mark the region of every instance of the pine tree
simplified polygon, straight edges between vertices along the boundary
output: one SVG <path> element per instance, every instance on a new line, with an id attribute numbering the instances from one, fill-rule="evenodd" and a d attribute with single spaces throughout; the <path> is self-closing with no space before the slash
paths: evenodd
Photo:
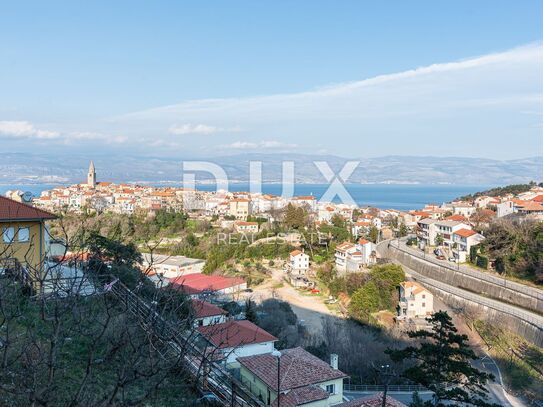
<path id="1" fill-rule="evenodd" d="M 257 322 L 257 316 L 255 307 L 255 303 L 250 299 L 247 299 L 245 303 L 245 316 L 248 321 L 255 323 Z"/>
<path id="2" fill-rule="evenodd" d="M 421 330 L 407 333 L 410 338 L 422 340 L 418 347 L 410 346 L 400 350 L 387 349 L 386 353 L 396 362 L 407 361 L 415 361 L 416 363 L 404 371 L 403 375 L 414 382 L 423 385 L 434 393 L 433 402 L 427 402 L 426 405 L 443 406 L 445 401 L 483 407 L 494 406 L 499 406 L 488 402 L 488 391 L 485 386 L 488 380 L 493 380 L 493 375 L 477 370 L 470 362 L 479 359 L 468 345 L 466 335 L 458 334 L 456 328 L 447 312 L 439 311 L 426 320 L 432 325 L 431 331 Z"/>

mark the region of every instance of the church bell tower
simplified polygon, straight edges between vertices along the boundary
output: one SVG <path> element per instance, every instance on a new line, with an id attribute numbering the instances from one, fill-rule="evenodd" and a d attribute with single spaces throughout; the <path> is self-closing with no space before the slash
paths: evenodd
<path id="1" fill-rule="evenodd" d="M 93 161 L 91 161 L 90 164 L 88 172 L 87 181 L 88 186 L 92 187 L 90 188 L 95 188 L 96 186 L 96 174 L 95 167 Z"/>

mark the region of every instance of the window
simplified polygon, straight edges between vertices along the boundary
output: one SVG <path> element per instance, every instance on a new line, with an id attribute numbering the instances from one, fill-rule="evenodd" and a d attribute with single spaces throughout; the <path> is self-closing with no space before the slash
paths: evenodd
<path id="1" fill-rule="evenodd" d="M 425 299 L 425 294 L 423 294 L 422 297 L 422 299 Z"/>
<path id="2" fill-rule="evenodd" d="M 30 234 L 29 229 L 28 227 L 20 227 L 18 231 L 18 241 L 21 242 L 28 242 L 30 238 Z"/>
<path id="3" fill-rule="evenodd" d="M 424 309 L 425 307 L 425 303 L 423 301 L 422 306 Z"/>
<path id="4" fill-rule="evenodd" d="M 14 241 L 15 233 L 14 228 L 12 227 L 4 227 L 2 233 L 3 242 L 6 243 L 11 243 Z"/>
<path id="5" fill-rule="evenodd" d="M 330 394 L 335 394 L 335 385 L 333 384 L 328 384 L 330 385 L 326 385 L 326 391 Z"/>

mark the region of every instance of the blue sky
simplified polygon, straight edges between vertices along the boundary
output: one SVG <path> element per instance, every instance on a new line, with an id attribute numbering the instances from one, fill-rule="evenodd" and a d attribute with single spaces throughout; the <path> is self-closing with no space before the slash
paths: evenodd
<path id="1" fill-rule="evenodd" d="M 507 158 L 534 156 L 543 150 L 543 2 L 469 1 L 442 2 L 430 1 L 399 2 L 313 1 L 211 1 L 207 2 L 159 1 L 28 1 L 6 2 L 0 11 L 0 141 L 5 151 L 104 153 L 152 154 L 185 157 L 257 151 L 277 152 L 290 151 L 348 156 L 411 155 L 455 155 Z"/>

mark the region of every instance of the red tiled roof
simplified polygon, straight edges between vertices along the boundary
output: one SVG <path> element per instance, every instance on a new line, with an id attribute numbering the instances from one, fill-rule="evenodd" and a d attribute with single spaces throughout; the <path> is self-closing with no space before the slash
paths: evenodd
<path id="1" fill-rule="evenodd" d="M 467 237 L 465 238 L 472 236 L 476 234 L 476 232 L 472 230 L 468 229 L 460 229 L 453 233 L 462 237 Z"/>
<path id="2" fill-rule="evenodd" d="M 218 291 L 245 283 L 244 279 L 237 277 L 211 276 L 208 275 L 195 273 L 178 277 L 169 281 L 170 283 L 178 287 L 187 294 L 197 294 L 206 291 Z"/>
<path id="3" fill-rule="evenodd" d="M 291 252 L 290 255 L 291 256 L 295 257 L 296 256 L 303 253 L 303 252 L 299 250 L 295 250 Z"/>
<path id="4" fill-rule="evenodd" d="M 35 220 L 47 220 L 56 219 L 56 216 L 50 213 L 23 203 L 18 202 L 2 196 L 0 196 L 0 221 L 12 221 Z"/>
<path id="5" fill-rule="evenodd" d="M 383 393 L 381 392 L 370 396 L 346 402 L 340 404 L 335 407 L 382 407 Z M 395 399 L 387 395 L 386 398 L 386 407 L 407 407 L 406 405 Z"/>
<path id="6" fill-rule="evenodd" d="M 532 201 L 537 202 L 543 203 L 543 195 L 540 195 L 536 196 L 536 197 L 532 199 Z"/>
<path id="7" fill-rule="evenodd" d="M 336 246 L 336 250 L 341 251 L 345 251 L 355 246 L 352 243 L 348 242 L 344 242 Z"/>
<path id="8" fill-rule="evenodd" d="M 543 205 L 540 204 L 536 202 L 526 201 L 525 202 L 525 203 L 518 205 L 520 210 L 524 211 L 528 211 L 533 212 L 531 211 L 538 212 L 543 211 Z"/>
<path id="9" fill-rule="evenodd" d="M 226 311 L 219 307 L 215 305 L 208 302 L 196 299 L 192 299 L 191 303 L 195 318 L 201 318 L 213 316 L 224 315 L 226 314 Z"/>
<path id="10" fill-rule="evenodd" d="M 280 402 L 280 406 L 285 407 L 296 407 L 313 402 L 326 399 L 329 397 L 329 393 L 318 386 L 313 385 L 303 387 L 294 389 L 285 394 L 281 394 Z M 272 403 L 272 407 L 277 407 L 278 403 L 277 397 Z"/>
<path id="11" fill-rule="evenodd" d="M 371 243 L 367 240 L 362 238 L 358 240 L 358 243 L 361 245 L 365 245 L 369 243 Z"/>
<path id="12" fill-rule="evenodd" d="M 213 346 L 220 348 L 231 348 L 251 344 L 276 341 L 278 339 L 266 331 L 249 321 L 245 320 L 239 321 L 230 321 L 223 323 L 199 327 L 198 330 Z"/>
<path id="13" fill-rule="evenodd" d="M 301 348 L 297 348 L 281 350 L 281 372 L 280 370 L 281 383 L 280 387 L 282 391 L 293 389 L 336 379 L 347 377 L 344 373 L 339 370 L 332 368 L 329 364 L 325 362 Z M 254 374 L 268 386 L 275 391 L 277 391 L 277 362 L 276 357 L 270 354 L 258 355 L 238 358 L 238 362 Z"/>
<path id="14" fill-rule="evenodd" d="M 456 221 L 460 221 L 460 222 L 468 220 L 463 215 L 457 214 L 455 214 L 445 218 L 445 220 Z"/>

